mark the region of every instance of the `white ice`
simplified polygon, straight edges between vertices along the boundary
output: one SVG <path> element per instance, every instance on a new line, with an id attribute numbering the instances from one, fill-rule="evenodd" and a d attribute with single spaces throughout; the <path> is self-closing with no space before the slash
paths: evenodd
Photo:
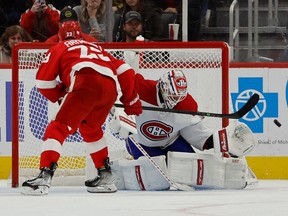
<path id="1" fill-rule="evenodd" d="M 288 180 L 260 180 L 257 186 L 240 190 L 207 190 L 188 192 L 178 191 L 174 190 L 158 192 L 138 191 L 120 191 L 110 194 L 93 194 L 86 192 L 85 187 L 52 187 L 47 196 L 25 196 L 20 194 L 20 188 L 13 189 L 9 186 L 4 181 L 0 181 L 0 215 L 3 216 L 67 216 L 115 216 L 156 216 L 215 216 L 288 216 Z"/>

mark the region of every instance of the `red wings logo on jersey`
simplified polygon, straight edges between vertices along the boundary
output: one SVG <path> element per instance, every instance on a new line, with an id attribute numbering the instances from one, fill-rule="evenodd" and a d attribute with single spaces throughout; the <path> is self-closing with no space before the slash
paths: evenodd
<path id="1" fill-rule="evenodd" d="M 143 123 L 140 128 L 142 134 L 148 139 L 154 141 L 159 141 L 168 138 L 173 131 L 173 128 L 169 125 L 166 124 L 162 122 L 156 121 L 150 121 Z"/>

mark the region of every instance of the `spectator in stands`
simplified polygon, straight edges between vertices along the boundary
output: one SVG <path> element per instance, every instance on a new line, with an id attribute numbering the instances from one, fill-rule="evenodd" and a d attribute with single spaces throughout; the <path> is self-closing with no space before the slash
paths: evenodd
<path id="1" fill-rule="evenodd" d="M 106 41 L 107 36 L 108 32 L 108 26 L 109 20 L 111 20 L 112 19 L 105 15 L 110 14 L 106 11 L 111 9 L 111 14 L 113 14 L 112 9 L 113 8 L 106 8 L 106 0 L 81 0 L 81 5 L 79 5 L 73 8 L 76 12 L 78 16 L 80 25 L 83 32 L 90 35 L 98 40 L 103 42 Z"/>
<path id="2" fill-rule="evenodd" d="M 125 39 L 124 38 L 123 42 L 134 42 L 138 36 L 143 34 L 143 26 L 141 14 L 136 11 L 129 11 L 129 12 L 125 14 L 123 26 L 122 25 Z M 145 41 L 148 41 L 146 38 Z"/>
<path id="3" fill-rule="evenodd" d="M 80 30 L 82 33 L 81 34 L 84 40 L 91 42 L 97 42 L 97 39 L 89 35 L 82 32 L 80 25 L 78 21 L 78 17 L 75 11 L 71 8 L 67 7 L 62 10 L 60 14 L 60 18 L 59 29 L 58 34 L 56 34 L 53 36 L 52 36 L 45 41 L 47 43 L 58 43 L 59 41 L 59 35 L 61 35 L 61 33 L 69 31 L 72 27 L 72 29 L 76 28 Z"/>
<path id="4" fill-rule="evenodd" d="M 119 21 L 115 23 L 114 32 L 114 41 L 119 42 L 119 41 L 123 41 L 123 35 L 122 26 L 124 22 L 124 17 L 126 13 L 133 10 L 138 12 L 141 14 L 143 22 L 143 35 L 146 39 L 155 41 L 164 38 L 163 27 L 161 19 L 161 9 L 155 6 L 155 5 L 152 1 L 148 0 L 122 0 L 124 1 L 123 5 L 123 9 L 118 12 L 119 11 L 116 12 L 121 14 Z"/>
<path id="5" fill-rule="evenodd" d="M 47 4 L 47 0 L 32 0 L 33 4 L 31 8 L 21 15 L 20 24 L 22 27 L 26 29 L 28 33 L 32 36 L 34 40 L 38 40 L 41 42 L 45 41 L 45 40 L 58 32 L 59 17 L 60 11 L 56 9 L 53 5 L 49 4 Z"/>
<path id="6" fill-rule="evenodd" d="M 23 28 L 21 26 L 17 25 L 11 25 L 13 26 L 9 26 L 2 35 L 0 39 L 0 63 L 12 63 L 12 59 L 11 58 L 12 54 L 12 49 L 16 43 L 21 42 L 30 42 L 33 40 L 29 33 Z"/>

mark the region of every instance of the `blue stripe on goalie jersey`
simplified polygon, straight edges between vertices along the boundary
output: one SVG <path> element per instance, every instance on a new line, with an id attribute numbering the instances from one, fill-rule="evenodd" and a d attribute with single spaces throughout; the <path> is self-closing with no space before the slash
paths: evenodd
<path id="1" fill-rule="evenodd" d="M 189 143 L 181 136 L 179 136 L 174 142 L 174 143 L 165 148 L 157 147 L 148 147 L 141 144 L 141 145 L 145 150 L 151 157 L 162 155 L 168 156 L 167 155 L 168 151 L 185 152 L 195 153 L 195 152 Z M 133 159 L 137 159 L 141 156 L 143 156 L 143 155 L 136 145 L 128 138 L 126 141 L 126 145 L 127 151 L 135 158 Z"/>

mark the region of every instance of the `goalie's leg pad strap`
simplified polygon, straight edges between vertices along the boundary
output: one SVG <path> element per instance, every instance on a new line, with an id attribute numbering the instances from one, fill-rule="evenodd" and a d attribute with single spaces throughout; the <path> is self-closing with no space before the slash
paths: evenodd
<path id="1" fill-rule="evenodd" d="M 245 159 L 233 158 L 228 158 L 220 157 L 216 155 L 204 153 L 191 153 L 169 152 L 168 155 L 168 174 L 173 181 L 185 184 L 190 185 L 196 188 L 201 188 L 236 189 L 240 189 L 246 187 L 246 182 L 247 164 Z"/>
<path id="2" fill-rule="evenodd" d="M 112 174 L 116 177 L 117 181 L 116 185 L 119 190 L 123 189 L 130 190 L 145 190 L 149 191 L 162 190 L 168 190 L 170 187 L 170 185 L 159 172 L 151 163 L 146 157 L 141 157 L 136 160 L 122 160 L 114 161 L 111 166 Z M 167 169 L 165 160 L 165 156 L 159 156 L 155 157 L 152 157 L 153 159 L 164 172 L 167 173 Z"/>

